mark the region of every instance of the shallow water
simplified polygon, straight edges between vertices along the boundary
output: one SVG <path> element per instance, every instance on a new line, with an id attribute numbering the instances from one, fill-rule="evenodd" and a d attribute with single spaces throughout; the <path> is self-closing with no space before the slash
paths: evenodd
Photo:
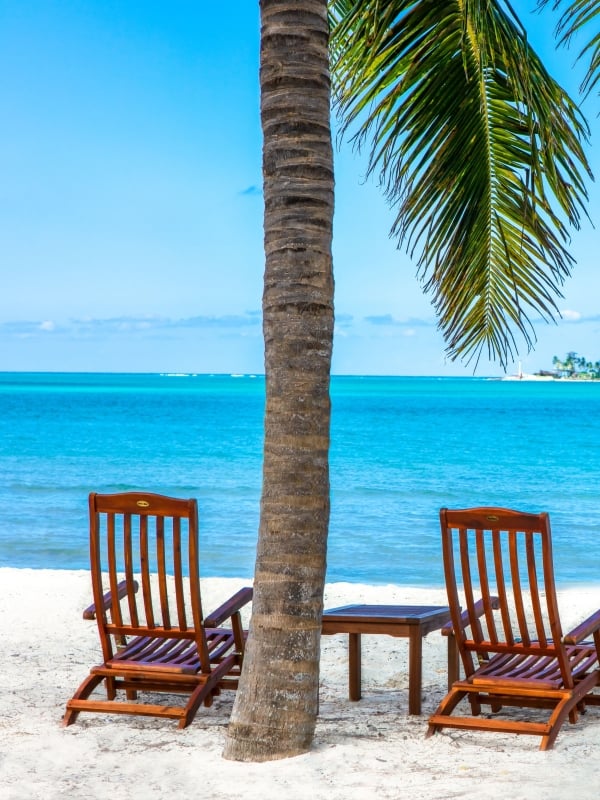
<path id="1" fill-rule="evenodd" d="M 600 384 L 512 382 L 481 379 L 334 377 L 331 458 L 332 503 L 327 580 L 440 586 L 442 582 L 438 520 L 440 506 L 503 505 L 530 511 L 549 510 L 553 525 L 556 572 L 560 584 L 597 583 L 600 576 L 600 530 L 598 494 L 600 466 Z M 260 499 L 264 381 L 263 377 L 0 373 L 0 566 L 87 568 L 87 493 L 141 489 L 199 498 L 203 575 L 244 576 L 252 575 Z"/>

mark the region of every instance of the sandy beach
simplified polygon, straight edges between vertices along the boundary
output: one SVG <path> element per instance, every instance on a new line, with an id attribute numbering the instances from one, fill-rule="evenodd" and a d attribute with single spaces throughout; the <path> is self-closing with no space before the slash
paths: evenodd
<path id="1" fill-rule="evenodd" d="M 151 800 L 165 797 L 264 800 L 272 798 L 340 800 L 348 798 L 420 798 L 427 800 L 483 796 L 487 798 L 597 798 L 599 793 L 595 769 L 600 743 L 600 712 L 594 707 L 574 726 L 564 725 L 553 751 L 539 753 L 537 737 L 447 731 L 425 740 L 426 720 L 444 693 L 446 680 L 446 641 L 437 631 L 426 637 L 423 648 L 423 717 L 407 716 L 407 640 L 383 636 L 363 638 L 363 700 L 354 704 L 347 699 L 347 636 L 323 637 L 319 720 L 312 752 L 299 757 L 260 765 L 223 761 L 221 753 L 233 699 L 231 691 L 219 696 L 211 708 L 200 710 L 192 726 L 181 732 L 172 722 L 138 717 L 84 714 L 66 730 L 59 725 L 66 701 L 92 665 L 100 660 L 96 626 L 80 616 L 90 597 L 88 572 L 0 569 L 0 675 L 0 799 L 5 800 L 53 800 L 57 798 L 110 798 L 114 800 Z M 326 608 L 352 602 L 446 604 L 443 588 L 435 590 L 337 583 L 326 586 Z M 600 587 L 564 591 L 558 595 L 565 629 L 600 606 Z M 203 581 L 204 606 L 211 609 L 248 581 L 210 578 Z"/>

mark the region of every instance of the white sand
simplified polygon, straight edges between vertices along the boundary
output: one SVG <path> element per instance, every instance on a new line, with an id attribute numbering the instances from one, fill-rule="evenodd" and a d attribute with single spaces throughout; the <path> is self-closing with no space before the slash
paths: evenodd
<path id="1" fill-rule="evenodd" d="M 407 640 L 383 636 L 363 638 L 363 700 L 353 704 L 347 698 L 347 636 L 323 637 L 321 680 L 321 710 L 312 752 L 296 758 L 262 764 L 223 761 L 221 753 L 233 699 L 231 691 L 221 695 L 210 709 L 200 709 L 192 726 L 181 732 L 172 721 L 138 717 L 83 714 L 66 730 L 59 725 L 65 703 L 92 665 L 100 660 L 96 625 L 82 620 L 81 611 L 90 601 L 88 573 L 0 569 L 0 799 L 5 800 L 52 800 L 56 798 L 128 800 L 152 800 L 165 797 L 264 800 L 380 798 L 427 800 L 471 797 L 557 800 L 600 797 L 597 767 L 600 742 L 600 707 L 593 708 L 574 726 L 564 725 L 553 751 L 540 753 L 538 737 L 447 731 L 425 740 L 427 717 L 444 694 L 446 678 L 446 641 L 437 631 L 425 638 L 423 650 L 423 717 L 407 717 Z M 334 583 L 326 588 L 326 607 L 352 602 L 445 604 L 444 591 Z M 600 588 L 569 590 L 559 596 L 565 629 L 600 606 Z M 205 579 L 202 592 L 207 610 L 215 606 L 246 581 Z"/>

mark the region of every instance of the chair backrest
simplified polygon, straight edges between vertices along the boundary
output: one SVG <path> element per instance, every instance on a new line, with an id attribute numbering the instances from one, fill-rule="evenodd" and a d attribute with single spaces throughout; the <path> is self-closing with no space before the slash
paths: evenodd
<path id="1" fill-rule="evenodd" d="M 569 682 L 569 670 L 562 643 L 562 635 L 555 590 L 549 517 L 546 513 L 532 514 L 501 508 L 474 508 L 461 510 L 442 509 L 440 515 L 445 575 L 453 626 L 467 675 L 473 673 L 472 659 L 465 659 L 466 651 L 477 654 L 480 659 L 487 659 L 489 653 L 520 653 L 558 657 L 564 681 Z"/>
<path id="2" fill-rule="evenodd" d="M 119 642 L 123 636 L 147 636 L 196 640 L 202 671 L 211 672 L 202 619 L 198 557 L 198 506 L 194 499 L 184 500 L 151 493 L 126 492 L 117 494 L 89 494 L 90 531 L 90 556 L 94 602 L 105 661 L 113 656 L 114 641 Z M 106 604 L 103 599 L 106 591 L 110 592 L 110 603 Z"/>

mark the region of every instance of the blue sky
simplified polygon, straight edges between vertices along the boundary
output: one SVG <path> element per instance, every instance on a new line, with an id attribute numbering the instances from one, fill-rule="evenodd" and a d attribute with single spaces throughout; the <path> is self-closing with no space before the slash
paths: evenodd
<path id="1" fill-rule="evenodd" d="M 263 272 L 260 120 L 258 93 L 259 2 L 200 3 L 195 0 L 0 0 L 0 236 L 4 279 L 0 299 L 0 370 L 203 372 L 264 372 L 260 310 Z M 344 145 L 336 151 L 336 208 L 334 238 L 337 318 L 333 370 L 337 374 L 470 375 L 473 367 L 446 361 L 433 310 L 415 277 L 415 268 L 389 237 L 392 215 L 374 182 L 364 181 L 365 162 Z M 538 343 L 533 353 L 520 356 L 525 372 L 549 366 L 553 356 L 574 350 L 594 361 L 600 359 L 600 296 L 596 266 L 597 233 L 588 222 L 574 237 L 572 251 L 578 263 L 559 304 L 565 318 L 557 325 L 536 324 Z M 575 94 L 582 70 L 574 66 L 575 50 L 555 52 L 549 14 L 532 16 L 534 1 L 514 4 L 552 73 Z M 592 146 L 597 154 L 600 128 L 595 97 L 583 107 L 592 125 Z M 590 214 L 597 227 L 600 223 L 600 194 L 592 184 Z M 500 366 L 481 363 L 477 374 L 501 374 Z M 600 159 L 591 148 L 588 154 L 596 173 L 600 174 Z"/>

